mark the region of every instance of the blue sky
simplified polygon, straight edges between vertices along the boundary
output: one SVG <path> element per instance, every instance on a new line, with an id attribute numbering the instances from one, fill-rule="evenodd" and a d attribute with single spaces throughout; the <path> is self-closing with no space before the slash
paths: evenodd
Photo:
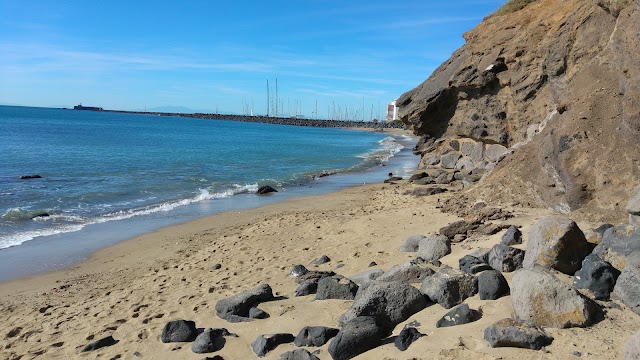
<path id="1" fill-rule="evenodd" d="M 257 115 L 267 112 L 266 80 L 271 84 L 272 102 L 275 106 L 275 80 L 278 79 L 279 113 L 284 116 L 296 112 L 313 118 L 317 100 L 318 118 L 324 118 L 335 109 L 362 117 L 364 101 L 364 119 L 380 114 L 384 105 L 419 84 L 463 42 L 462 35 L 502 4 L 504 0 L 413 1 L 352 1 L 316 0 L 282 1 L 39 1 L 0 0 L 0 103 L 34 106 L 72 106 L 78 103 L 112 109 L 134 110 L 164 106 L 184 106 L 196 110 L 241 113 L 252 109 Z"/>

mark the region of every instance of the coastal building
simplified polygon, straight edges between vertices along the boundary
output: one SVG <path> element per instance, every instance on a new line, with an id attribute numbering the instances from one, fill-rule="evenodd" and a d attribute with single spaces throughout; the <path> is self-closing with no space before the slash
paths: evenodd
<path id="1" fill-rule="evenodd" d="M 393 121 L 398 119 L 398 108 L 396 105 L 396 100 L 394 100 L 388 105 L 387 106 L 386 121 L 389 122 Z"/>

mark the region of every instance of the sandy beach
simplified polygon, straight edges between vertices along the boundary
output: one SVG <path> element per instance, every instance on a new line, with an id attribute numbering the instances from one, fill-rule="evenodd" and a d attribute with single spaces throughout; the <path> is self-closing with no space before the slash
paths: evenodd
<path id="1" fill-rule="evenodd" d="M 457 191 L 423 198 L 404 193 L 417 185 L 401 182 L 397 184 L 377 184 L 351 188 L 333 194 L 295 199 L 251 210 L 227 212 L 165 229 L 127 241 L 97 252 L 88 260 L 70 269 L 0 284 L 0 314 L 4 328 L 0 357 L 8 359 L 52 358 L 149 359 L 200 359 L 204 356 L 192 353 L 190 343 L 162 343 L 159 338 L 166 322 L 179 319 L 193 320 L 198 328 L 224 327 L 240 337 L 228 338 L 223 349 L 216 353 L 227 359 L 257 359 L 249 344 L 259 335 L 280 332 L 298 333 L 304 326 L 317 325 L 339 327 L 338 318 L 351 305 L 349 300 L 314 300 L 314 295 L 294 297 L 295 281 L 288 273 L 295 264 L 303 264 L 311 270 L 333 270 L 346 277 L 370 269 L 370 263 L 383 270 L 415 258 L 415 253 L 401 253 L 399 248 L 405 238 L 412 235 L 434 233 L 459 217 L 441 212 L 437 207 L 449 197 L 460 195 Z M 470 306 L 483 312 L 483 318 L 473 323 L 447 328 L 436 328 L 434 323 L 448 311 L 436 304 L 410 317 L 407 323 L 417 321 L 421 332 L 427 334 L 402 353 L 391 342 L 356 357 L 365 359 L 575 359 L 578 353 L 585 359 L 622 358 L 622 347 L 627 338 L 640 327 L 630 311 L 614 302 L 604 303 L 607 319 L 589 328 L 546 329 L 556 340 L 543 351 L 508 348 L 491 348 L 481 335 L 488 325 L 511 314 L 510 296 L 494 301 L 482 301 L 477 295 L 466 301 Z M 216 316 L 214 307 L 217 300 L 267 282 L 281 300 L 264 303 L 260 307 L 270 314 L 270 318 L 246 323 L 229 323 Z M 442 263 L 457 268 L 458 258 L 478 247 L 489 247 L 499 242 L 500 234 L 480 236 L 453 245 L 452 253 L 442 259 Z M 504 206 L 516 216 L 506 222 L 520 226 L 526 237 L 529 226 L 540 217 L 551 213 L 547 210 Z M 119 343 L 91 352 L 79 353 L 86 344 L 111 334 Z M 285 344 L 266 355 L 265 359 L 277 359 L 282 353 L 295 349 L 294 344 Z M 310 265 L 311 261 L 325 254 L 332 260 L 324 265 Z M 320 348 L 319 359 L 330 359 L 325 345 Z M 395 336 L 403 328 L 401 323 L 394 331 Z M 221 268 L 214 271 L 214 264 L 221 264 Z"/>

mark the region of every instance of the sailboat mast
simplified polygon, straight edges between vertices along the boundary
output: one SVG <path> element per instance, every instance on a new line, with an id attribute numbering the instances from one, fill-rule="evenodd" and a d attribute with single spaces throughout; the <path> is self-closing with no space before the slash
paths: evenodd
<path id="1" fill-rule="evenodd" d="M 278 116 L 278 100 L 279 102 L 278 97 L 278 80 L 276 77 L 276 103 L 275 114 L 277 118 Z"/>
<path id="2" fill-rule="evenodd" d="M 269 86 L 269 82 L 267 78 L 267 117 L 269 117 L 270 109 L 270 103 Z"/>

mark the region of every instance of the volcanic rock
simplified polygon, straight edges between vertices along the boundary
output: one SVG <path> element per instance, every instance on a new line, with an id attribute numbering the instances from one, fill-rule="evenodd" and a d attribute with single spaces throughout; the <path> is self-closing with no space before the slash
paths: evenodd
<path id="1" fill-rule="evenodd" d="M 261 186 L 257 191 L 256 194 L 261 195 L 267 194 L 275 192 L 279 192 L 277 190 L 270 186 L 266 185 L 265 186 Z"/>
<path id="2" fill-rule="evenodd" d="M 277 334 L 265 335 L 261 335 L 256 338 L 251 344 L 254 353 L 260 357 L 264 357 L 267 353 L 271 351 L 281 344 L 289 343 L 293 342 L 295 338 L 292 334 L 284 333 L 275 333 Z"/>
<path id="3" fill-rule="evenodd" d="M 589 289 L 597 300 L 608 300 L 610 294 L 613 290 L 617 279 L 620 275 L 620 271 L 616 269 L 609 263 L 603 260 L 597 254 L 590 254 L 583 260 L 581 269 L 575 273 L 573 283 L 576 288 L 581 289 Z"/>
<path id="4" fill-rule="evenodd" d="M 112 336 L 107 336 L 89 344 L 84 347 L 81 351 L 82 352 L 87 352 L 99 349 L 104 347 L 111 346 L 116 344 L 120 341 L 119 340 L 115 340 Z"/>
<path id="5" fill-rule="evenodd" d="M 239 320 L 236 318 L 231 318 L 232 315 L 242 318 L 249 319 L 249 312 L 251 308 L 256 307 L 259 303 L 272 300 L 274 298 L 271 287 L 267 284 L 262 284 L 251 290 L 247 290 L 232 296 L 219 300 L 215 306 L 217 316 L 228 321 L 230 319 Z"/>
<path id="6" fill-rule="evenodd" d="M 443 257 L 451 253 L 451 243 L 449 239 L 445 236 L 439 235 L 429 235 L 420 241 L 417 256 L 421 259 L 425 261 L 429 261 L 438 260 Z"/>
<path id="7" fill-rule="evenodd" d="M 621 300 L 624 304 L 637 314 L 640 314 L 640 251 L 629 256 L 627 265 L 617 279 L 613 292 L 614 296 Z"/>
<path id="8" fill-rule="evenodd" d="M 516 227 L 512 224 L 502 236 L 501 239 L 501 244 L 509 246 L 519 244 L 523 243 L 522 242 L 522 234 L 520 230 Z"/>
<path id="9" fill-rule="evenodd" d="M 467 298 L 476 294 L 478 290 L 477 280 L 474 276 L 460 272 L 449 267 L 444 267 L 433 275 L 426 278 L 419 290 L 431 300 L 438 303 L 445 308 L 451 308 L 461 303 Z"/>
<path id="10" fill-rule="evenodd" d="M 339 329 L 326 327 L 322 326 L 307 326 L 302 329 L 294 339 L 294 344 L 299 347 L 308 346 L 313 346 L 318 347 L 323 345 L 328 342 L 331 338 L 335 337 L 339 331 Z"/>
<path id="11" fill-rule="evenodd" d="M 484 339 L 488 341 L 491 347 L 509 347 L 526 348 L 535 350 L 539 350 L 543 347 L 552 344 L 553 338 L 549 336 L 540 328 L 534 325 L 516 321 L 510 318 L 506 318 L 498 321 L 484 330 Z"/>
<path id="12" fill-rule="evenodd" d="M 489 265 L 494 269 L 503 272 L 511 272 L 521 268 L 525 257 L 525 251 L 505 245 L 497 244 L 489 251 L 488 257 Z"/>
<path id="13" fill-rule="evenodd" d="M 329 353 L 334 360 L 347 360 L 376 347 L 382 344 L 382 340 L 392 334 L 392 329 L 378 324 L 375 318 L 370 316 L 362 316 L 355 318 L 344 324 L 341 330 L 331 342 L 328 349 Z"/>
<path id="14" fill-rule="evenodd" d="M 334 299 L 349 300 L 353 300 L 358 290 L 358 285 L 349 279 L 339 275 L 334 275 L 334 276 L 322 278 L 318 283 L 316 295 L 315 299 L 318 300 Z"/>
<path id="15" fill-rule="evenodd" d="M 174 320 L 176 321 L 171 321 L 165 324 L 162 332 L 161 339 L 162 343 L 177 342 L 188 342 L 192 341 L 196 338 L 198 334 L 196 326 L 194 321 L 182 320 Z"/>
<path id="16" fill-rule="evenodd" d="M 405 327 L 395 339 L 393 344 L 401 351 L 407 350 L 410 345 L 415 341 L 425 335 L 421 333 L 415 328 L 413 327 Z"/>
<path id="17" fill-rule="evenodd" d="M 448 327 L 460 325 L 476 321 L 482 317 L 482 313 L 476 310 L 472 309 L 471 310 L 467 304 L 462 304 L 455 307 L 450 311 L 445 314 L 442 318 L 437 321 L 436 326 L 437 328 L 444 327 Z"/>
<path id="18" fill-rule="evenodd" d="M 522 269 L 515 272 L 512 279 L 511 294 L 513 308 L 516 319 L 534 324 L 538 326 L 562 328 L 587 326 L 593 324 L 601 315 L 601 310 L 595 302 L 583 296 L 572 287 L 564 283 L 542 268 Z"/>
<path id="19" fill-rule="evenodd" d="M 540 219 L 532 226 L 527 244 L 523 267 L 530 268 L 537 264 L 548 268 L 552 268 L 569 275 L 573 275 L 581 266 L 582 260 L 591 252 L 592 248 L 575 222 L 565 217 L 559 216 L 551 216 Z"/>
<path id="20" fill-rule="evenodd" d="M 477 278 L 478 282 L 478 292 L 481 300 L 495 300 L 503 296 L 509 295 L 510 291 L 510 288 L 507 281 L 502 274 L 502 273 L 496 270 L 488 270 L 480 273 Z"/>
<path id="21" fill-rule="evenodd" d="M 408 262 L 396 265 L 395 265 L 386 272 L 378 277 L 377 277 L 376 281 L 381 282 L 392 282 L 396 281 L 410 283 L 420 283 L 427 277 L 433 274 L 435 271 L 430 268 L 423 266 L 421 266 L 413 262 Z"/>

